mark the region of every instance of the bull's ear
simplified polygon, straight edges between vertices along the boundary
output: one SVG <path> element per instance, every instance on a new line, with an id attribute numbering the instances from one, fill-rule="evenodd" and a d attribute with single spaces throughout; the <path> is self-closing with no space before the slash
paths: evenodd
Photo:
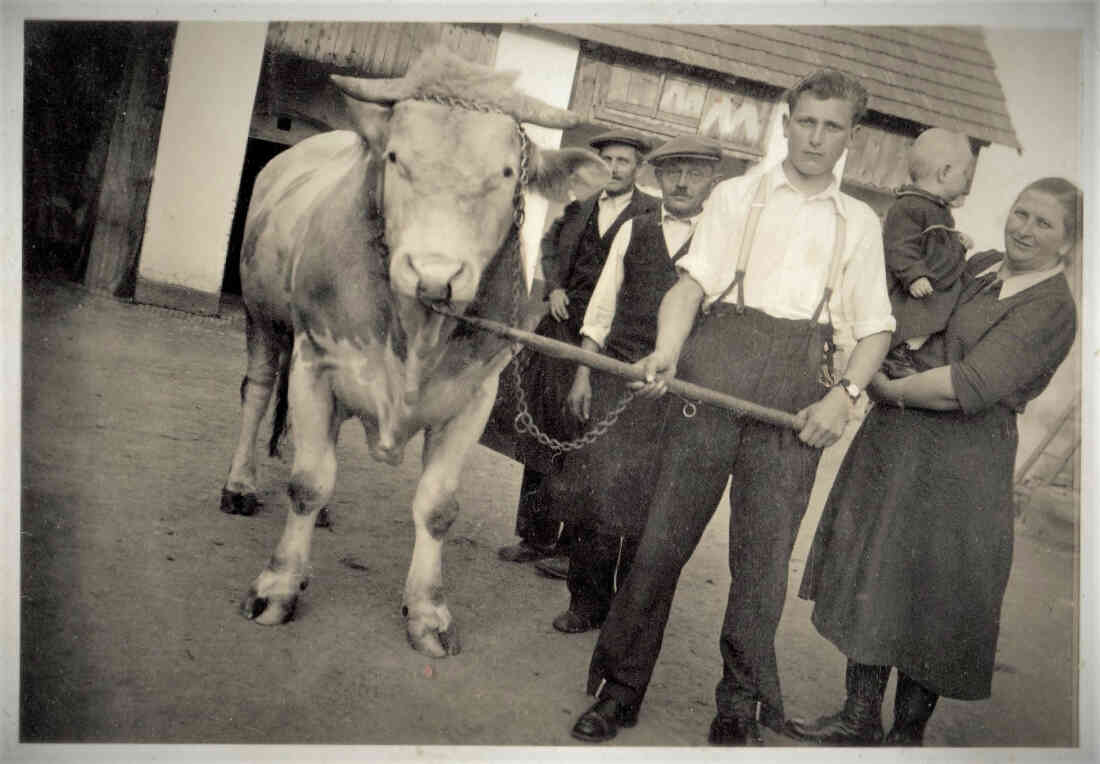
<path id="1" fill-rule="evenodd" d="M 365 138 L 373 154 L 380 154 L 387 142 L 390 118 L 392 114 L 392 107 L 371 102 L 361 101 L 354 98 L 345 96 L 346 109 L 354 130 Z"/>
<path id="2" fill-rule="evenodd" d="M 578 189 L 600 189 L 611 179 L 610 171 L 602 159 L 592 151 L 578 148 L 569 148 L 558 150 L 540 150 L 532 144 L 533 155 L 528 164 L 535 170 L 529 174 L 529 184 L 531 189 L 554 201 L 564 202 L 569 200 L 569 191 L 573 189 L 578 198 L 588 195 L 584 193 L 576 193 Z"/>

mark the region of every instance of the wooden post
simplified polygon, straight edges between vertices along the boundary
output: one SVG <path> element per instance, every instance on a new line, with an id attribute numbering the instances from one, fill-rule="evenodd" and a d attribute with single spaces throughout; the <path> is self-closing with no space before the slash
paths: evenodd
<path id="1" fill-rule="evenodd" d="M 95 216 L 84 283 L 89 289 L 121 297 L 133 295 L 137 260 L 145 225 L 145 218 L 166 92 L 168 63 L 175 25 L 152 24 L 137 33 L 127 59 L 125 79 L 111 130 L 110 143 L 97 200 L 93 207 Z"/>

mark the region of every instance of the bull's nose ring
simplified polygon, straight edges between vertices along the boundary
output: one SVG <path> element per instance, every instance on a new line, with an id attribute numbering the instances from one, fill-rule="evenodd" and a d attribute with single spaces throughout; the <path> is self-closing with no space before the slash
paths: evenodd
<path id="1" fill-rule="evenodd" d="M 445 304 L 450 303 L 452 295 L 452 286 L 449 282 L 435 289 L 426 288 L 422 282 L 418 282 L 417 287 L 418 298 L 424 301 L 443 303 Z"/>

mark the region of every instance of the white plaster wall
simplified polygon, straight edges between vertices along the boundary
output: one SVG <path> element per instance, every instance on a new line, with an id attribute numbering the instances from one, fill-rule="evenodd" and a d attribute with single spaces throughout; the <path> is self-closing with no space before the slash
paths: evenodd
<path id="1" fill-rule="evenodd" d="M 169 83 L 139 266 L 139 277 L 210 293 L 220 292 L 230 228 L 239 187 L 252 110 L 267 31 L 267 23 L 223 22 L 180 22 L 172 55 Z"/>
<path id="2" fill-rule="evenodd" d="M 516 70 L 521 72 L 516 84 L 523 91 L 552 105 L 564 108 L 568 107 L 579 54 L 579 43 L 576 39 L 540 30 L 509 25 L 504 27 L 498 40 L 495 63 L 496 70 Z M 528 289 L 530 289 L 538 262 L 539 244 L 544 228 L 549 204 L 544 198 L 529 193 L 526 199 L 526 217 L 522 235 Z M 553 149 L 560 147 L 562 131 L 533 125 L 524 125 L 529 138 L 541 148 Z"/>

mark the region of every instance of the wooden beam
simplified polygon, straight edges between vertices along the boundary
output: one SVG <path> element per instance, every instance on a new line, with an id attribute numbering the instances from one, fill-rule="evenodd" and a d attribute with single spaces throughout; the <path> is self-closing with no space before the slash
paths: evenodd
<path id="1" fill-rule="evenodd" d="M 95 216 L 84 283 L 90 290 L 122 297 L 132 296 L 137 262 L 141 244 L 167 84 L 168 62 L 175 25 L 158 24 L 136 34 L 126 62 L 125 80 L 111 131 L 110 145 L 95 208 Z"/>

